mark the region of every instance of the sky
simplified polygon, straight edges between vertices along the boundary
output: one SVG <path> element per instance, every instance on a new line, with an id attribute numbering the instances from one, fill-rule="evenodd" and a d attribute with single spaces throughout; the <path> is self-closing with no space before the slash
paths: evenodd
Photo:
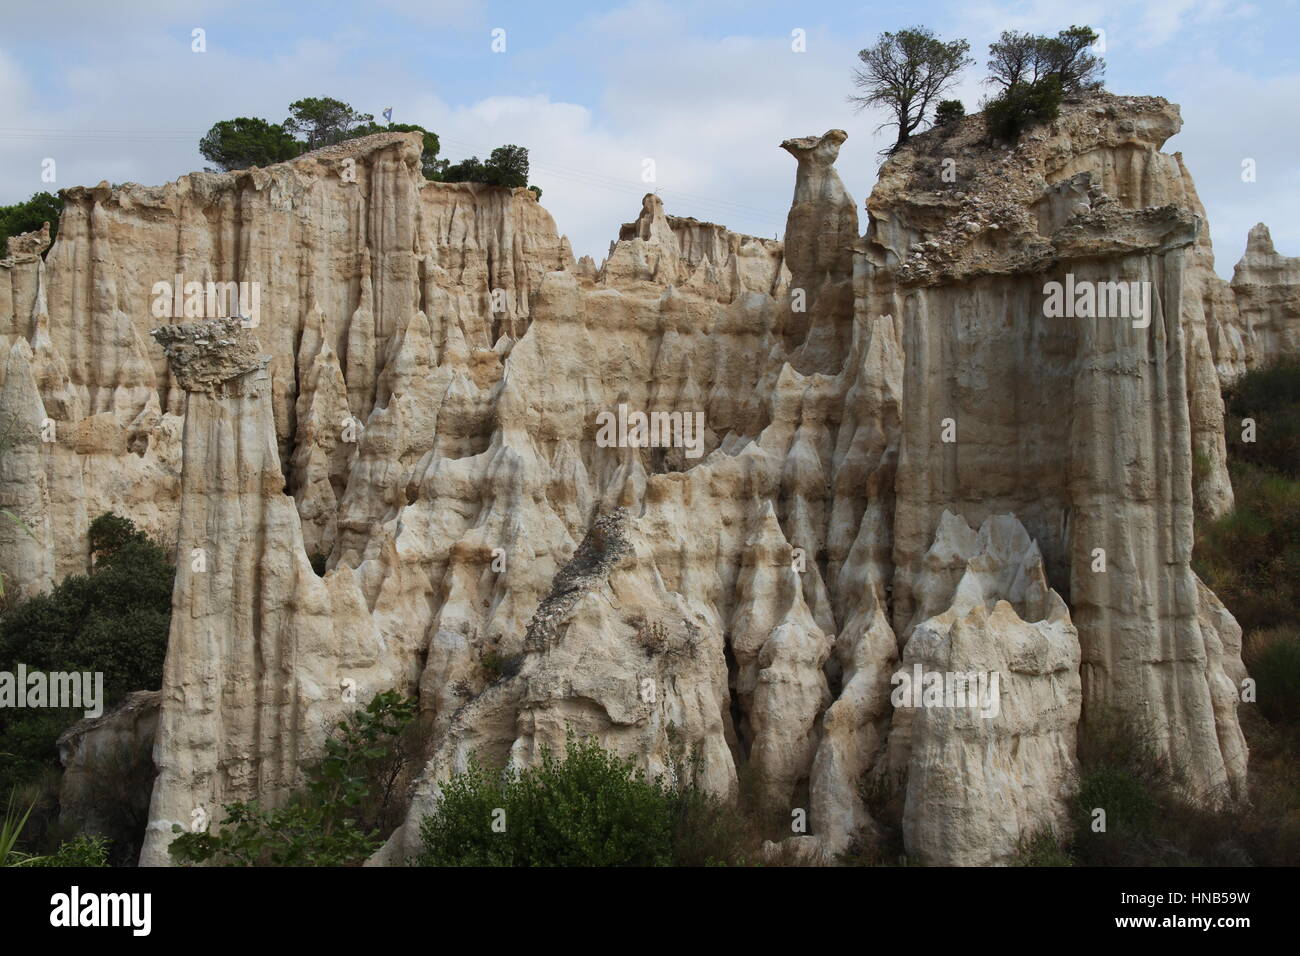
<path id="1" fill-rule="evenodd" d="M 657 188 L 670 213 L 724 224 L 735 231 L 776 238 L 782 232 L 793 189 L 794 159 L 777 147 L 783 139 L 841 128 L 849 133 L 836 168 L 859 205 L 869 194 L 889 131 L 874 132 L 884 115 L 857 112 L 847 100 L 857 53 L 884 31 L 925 24 L 944 39 L 966 38 L 977 61 L 953 92 L 973 112 L 983 95 L 987 44 L 1006 28 L 1050 34 L 1077 22 L 1105 32 L 1106 87 L 1117 93 L 1161 95 L 1181 105 L 1185 128 L 1164 149 L 1182 152 L 1208 211 L 1219 274 L 1230 276 L 1252 225 L 1267 222 L 1279 252 L 1300 256 L 1300 0 L 1052 0 L 866 3 L 745 0 L 611 0 L 605 3 L 442 0 L 282 3 L 265 0 L 48 0 L 21 4 L 5 0 L 0 35 L 0 204 L 24 200 L 34 192 L 97 182 L 160 184 L 205 166 L 196 144 L 212 123 L 240 115 L 284 121 L 289 103 L 305 96 L 332 96 L 376 116 L 391 106 L 395 122 L 419 123 L 440 135 L 443 155 L 455 161 L 509 142 L 529 147 L 534 185 L 577 254 L 603 258 L 621 223 L 635 218 L 644 192 Z M 1255 181 L 1243 181 L 1242 163 L 1254 160 Z M 653 160 L 654 183 L 643 182 L 646 160 Z M 54 183 L 41 178 L 53 158 Z"/>

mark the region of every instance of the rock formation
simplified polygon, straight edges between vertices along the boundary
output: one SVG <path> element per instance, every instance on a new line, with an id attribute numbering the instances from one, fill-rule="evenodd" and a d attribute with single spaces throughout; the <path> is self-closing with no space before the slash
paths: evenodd
<path id="1" fill-rule="evenodd" d="M 158 691 L 135 691 L 101 717 L 82 720 L 66 730 L 58 737 L 59 757 L 64 769 L 59 792 L 60 824 L 81 833 L 106 836 L 115 842 L 114 851 L 124 846 L 138 853 L 139 821 L 147 820 L 154 767 L 152 755 L 156 735 L 161 695 Z"/>
<path id="2" fill-rule="evenodd" d="M 1063 599 L 1047 585 L 1041 554 L 1021 524 L 1013 516 L 991 516 L 976 533 L 951 512 L 944 512 L 917 585 L 922 607 L 945 607 L 939 614 L 925 611 L 904 648 L 890 748 L 889 770 L 907 783 L 903 825 L 909 852 L 928 864 L 985 865 L 1010 862 L 1024 842 L 1041 833 L 1063 834 L 1067 828 L 1067 803 L 1077 779 L 1076 738 L 1081 703 L 1079 641 Z"/>
<path id="3" fill-rule="evenodd" d="M 0 468 L 0 491 L 36 534 L 3 539 L 0 571 L 28 594 L 85 565 L 85 525 L 103 510 L 122 512 L 174 547 L 179 569 L 154 758 L 158 768 L 143 863 L 166 864 L 171 828 L 238 798 L 277 803 L 298 784 L 336 715 L 391 686 L 419 696 L 426 763 L 409 789 L 410 812 L 375 861 L 398 864 L 417 852 L 419 820 L 470 756 L 527 765 L 574 728 L 660 772 L 694 753 L 705 787 L 732 794 L 744 769 L 769 809 L 808 809 L 814 855 L 835 852 L 873 824 L 860 785 L 877 778 L 905 788 L 908 853 L 936 863 L 1007 862 L 1019 841 L 1061 821 L 1073 779 L 1075 725 L 1085 740 L 1102 715 L 1139 725 L 1196 790 L 1224 802 L 1242 795 L 1247 753 L 1235 718 L 1241 630 L 1189 568 L 1193 515 L 1230 508 L 1219 385 L 1297 339 L 1292 267 L 1257 229 L 1232 285 L 1215 278 L 1203 211 L 1180 158 L 1159 151 L 1182 121 L 1163 99 L 1094 95 L 1009 149 L 986 144 L 979 116 L 917 138 L 882 167 L 865 236 L 834 166 L 843 131 L 783 142 L 797 162 L 794 198 L 783 243 L 672 215 L 651 195 L 600 264 L 578 260 L 530 191 L 422 180 L 419 134 L 380 133 L 264 169 L 189 175 L 163 187 L 72 188 L 53 249 L 21 241 L 0 264 L 0 344 L 6 356 L 0 410 L 24 429 Z M 999 716 L 895 707 L 894 676 L 919 663 L 923 670 L 999 673 Z M 1138 311 L 1055 315 L 1046 303 L 1050 284 L 1092 288 Z"/>

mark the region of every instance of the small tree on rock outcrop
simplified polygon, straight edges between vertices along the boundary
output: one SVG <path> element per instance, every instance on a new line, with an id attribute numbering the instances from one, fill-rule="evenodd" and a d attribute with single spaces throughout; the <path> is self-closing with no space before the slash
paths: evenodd
<path id="1" fill-rule="evenodd" d="M 854 84 L 865 91 L 864 95 L 848 97 L 860 110 L 873 106 L 885 106 L 896 118 L 878 127 L 897 126 L 897 140 L 887 152 L 894 152 L 903 145 L 922 122 L 943 93 L 955 83 L 962 70 L 975 62 L 968 57 L 969 43 L 965 40 L 941 41 L 928 28 L 917 27 L 900 31 L 882 33 L 874 46 L 861 50 L 858 55 L 864 66 L 854 70 Z"/>
<path id="2" fill-rule="evenodd" d="M 1023 84 L 1033 84 L 1054 76 L 1067 96 L 1100 87 L 1105 63 L 1090 50 L 1100 36 L 1088 26 L 1072 26 L 1053 37 L 1004 30 L 998 41 L 990 44 L 988 66 L 990 72 L 986 82 L 1007 89 Z"/>
<path id="3" fill-rule="evenodd" d="M 328 97 L 308 97 L 289 104 L 290 116 L 282 125 L 288 132 L 305 140 L 307 150 L 314 150 L 353 137 L 355 128 L 373 125 L 373 115 L 360 113 L 344 102 Z"/>
<path id="4" fill-rule="evenodd" d="M 1090 51 L 1100 36 L 1088 26 L 1072 26 L 1052 37 L 1006 30 L 989 48 L 989 75 L 984 82 L 1001 87 L 1000 93 L 984 105 L 986 127 L 992 139 L 1014 142 L 1026 127 L 1055 119 L 1063 97 L 1101 88 L 1104 62 Z"/>
<path id="5" fill-rule="evenodd" d="M 199 149 L 202 156 L 214 164 L 218 172 L 245 169 L 253 166 L 264 167 L 293 158 L 303 151 L 303 144 L 296 140 L 283 126 L 255 117 L 240 117 L 215 123 L 200 141 Z"/>

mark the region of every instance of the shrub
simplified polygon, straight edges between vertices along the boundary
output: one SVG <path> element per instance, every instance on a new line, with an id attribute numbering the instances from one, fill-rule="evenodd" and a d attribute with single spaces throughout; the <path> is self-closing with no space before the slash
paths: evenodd
<path id="1" fill-rule="evenodd" d="M 650 780 L 630 761 L 604 750 L 594 738 L 579 739 L 570 731 L 562 757 L 543 747 L 540 767 L 496 772 L 472 761 L 469 768 L 446 782 L 436 810 L 422 821 L 423 851 L 417 860 L 423 866 L 648 866 L 724 864 L 738 860 L 739 829 L 719 800 L 686 781 L 688 774 L 680 767 L 671 779 Z"/>
<path id="2" fill-rule="evenodd" d="M 62 844 L 54 854 L 33 860 L 29 865 L 44 867 L 74 867 L 78 868 L 91 867 L 108 867 L 109 841 L 101 836 L 80 835 Z"/>
<path id="3" fill-rule="evenodd" d="M 1256 680 L 1256 699 L 1260 710 L 1269 721 L 1291 725 L 1300 724 L 1300 626 L 1285 624 L 1252 633 L 1245 642 L 1245 659 L 1250 675 Z"/>
<path id="4" fill-rule="evenodd" d="M 494 149 L 485 163 L 473 155 L 459 163 L 448 166 L 442 174 L 442 180 L 446 182 L 477 182 L 495 186 L 514 188 L 527 185 L 529 170 L 528 148 L 508 144 Z M 540 199 L 541 190 L 530 186 Z"/>
<path id="5" fill-rule="evenodd" d="M 257 117 L 239 117 L 215 123 L 201 139 L 199 145 L 200 154 L 220 171 L 241 170 L 254 166 L 265 167 L 294 158 L 305 148 L 282 124 L 272 123 Z"/>
<path id="6" fill-rule="evenodd" d="M 956 99 L 942 100 L 935 109 L 934 126 L 947 126 L 954 125 L 965 116 L 965 108 L 961 101 Z"/>
<path id="7" fill-rule="evenodd" d="M 1225 427 L 1230 457 L 1295 480 L 1300 480 L 1300 362 L 1288 360 L 1248 372 L 1225 389 L 1226 422 Z M 1243 421 L 1246 417 L 1253 419 L 1255 424 L 1254 441 L 1243 441 Z"/>
<path id="8" fill-rule="evenodd" d="M 1074 861 L 1055 834 L 1049 829 L 1045 829 L 1022 841 L 1012 865 L 1020 867 L 1065 867 L 1072 866 Z"/>
<path id="9" fill-rule="evenodd" d="M 990 74 L 986 82 L 1008 88 L 1051 76 L 1057 79 L 1065 93 L 1074 94 L 1102 87 L 1101 77 L 1105 63 L 1090 51 L 1100 36 L 1088 27 L 1073 26 L 1052 37 L 1006 30 L 989 48 L 990 59 L 988 63 Z"/>
<path id="10" fill-rule="evenodd" d="M 1288 621 L 1300 621 L 1300 483 L 1251 464 L 1230 463 L 1236 502 L 1232 512 L 1199 528 L 1194 556 L 1194 567 L 1206 584 L 1219 596 L 1247 633 Z"/>
<path id="11" fill-rule="evenodd" d="M 0 670 L 14 672 L 21 662 L 30 670 L 102 672 L 105 709 L 133 690 L 160 688 L 169 630 L 174 569 L 164 551 L 126 519 L 108 513 L 93 521 L 89 535 L 98 560 L 89 575 L 70 575 L 51 590 L 14 606 L 0 616 Z M 0 710 L 0 734 L 6 742 L 0 760 L 0 786 L 7 787 L 34 779 L 43 769 L 59 767 L 55 743 L 59 733 L 83 717 L 83 710 L 4 710 Z"/>
<path id="12" fill-rule="evenodd" d="M 224 818 L 219 832 L 184 833 L 177 824 L 172 828 L 178 835 L 169 846 L 169 853 L 181 862 L 242 866 L 358 866 L 379 847 L 397 783 L 406 762 L 401 738 L 415 716 L 416 701 L 388 690 L 375 696 L 364 708 L 337 722 L 333 736 L 327 739 L 325 757 L 308 772 L 309 781 L 304 791 L 294 794 L 283 808 L 266 810 L 254 802 L 235 802 L 223 806 Z"/>
<path id="13" fill-rule="evenodd" d="M 62 198 L 48 192 L 37 192 L 28 201 L 6 206 L 0 206 L 0 258 L 7 256 L 7 245 L 9 237 L 40 229 L 44 222 L 50 222 L 50 236 L 52 242 L 56 234 L 64 203 Z"/>
<path id="14" fill-rule="evenodd" d="M 986 104 L 984 112 L 987 131 L 992 139 L 1010 142 L 1016 142 L 1024 130 L 1033 125 L 1050 121 L 1058 115 L 1063 92 L 1060 80 L 1053 74 L 1036 81 L 1018 83 L 1007 88 L 995 98 Z"/>

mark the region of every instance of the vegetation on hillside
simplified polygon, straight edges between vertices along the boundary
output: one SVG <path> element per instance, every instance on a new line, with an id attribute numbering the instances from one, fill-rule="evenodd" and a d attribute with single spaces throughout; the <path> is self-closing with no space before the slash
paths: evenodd
<path id="1" fill-rule="evenodd" d="M 102 673 L 105 712 L 132 691 L 160 688 L 169 629 L 174 570 L 165 551 L 127 520 L 111 513 L 98 517 L 88 530 L 94 565 L 88 574 L 71 574 L 49 591 L 17 603 L 0 613 L 0 672 L 16 673 L 20 664 L 31 671 Z M 57 792 L 61 770 L 56 743 L 60 733 L 84 717 L 84 709 L 43 708 L 0 708 L 0 793 L 16 791 L 22 804 L 34 807 L 25 839 L 46 845 L 57 813 Z M 105 817 L 112 814 L 113 807 L 103 807 Z"/>
<path id="2" fill-rule="evenodd" d="M 853 82 L 864 93 L 848 97 L 860 109 L 876 106 L 884 107 L 892 117 L 877 129 L 891 126 L 897 128 L 897 139 L 888 152 L 894 152 L 907 142 L 914 131 L 930 117 L 932 108 L 938 105 L 943 93 L 955 85 L 961 72 L 975 61 L 968 57 L 969 43 L 965 40 L 941 41 L 926 27 L 917 27 L 881 34 L 874 45 L 859 51 L 858 57 L 862 65 L 854 70 Z"/>
<path id="3" fill-rule="evenodd" d="M 326 741 L 324 758 L 308 770 L 306 787 L 277 809 L 263 809 L 255 801 L 224 804 L 220 828 L 184 833 L 178 825 L 172 828 L 178 835 L 169 846 L 169 853 L 180 862 L 236 866 L 358 866 L 377 849 L 398 821 L 394 818 L 396 789 L 412 752 L 404 736 L 416 713 L 416 701 L 389 690 L 376 695 L 367 705 L 339 721 Z"/>
<path id="4" fill-rule="evenodd" d="M 475 762 L 444 785 L 436 810 L 421 823 L 424 849 L 417 862 L 426 866 L 694 866 L 738 864 L 753 856 L 742 822 L 725 803 L 694 784 L 694 774 L 682 763 L 671 776 L 651 780 L 634 763 L 602 748 L 595 738 L 580 739 L 570 731 L 563 756 L 544 748 L 540 766 L 519 770 L 493 771 Z"/>
<path id="5" fill-rule="evenodd" d="M 383 132 L 418 132 L 423 133 L 421 163 L 423 176 L 430 181 L 475 182 L 498 186 L 518 187 L 527 185 L 529 166 L 527 148 L 508 144 L 494 149 L 486 163 L 473 156 L 454 165 L 439 155 L 441 145 L 437 134 L 417 124 L 375 122 L 373 114 L 359 112 L 346 102 L 330 97 L 307 97 L 289 104 L 289 116 L 278 124 L 254 116 L 216 122 L 200 140 L 199 151 L 219 172 L 265 166 L 291 159 L 303 153 L 348 140 Z M 540 197 L 541 189 L 530 187 Z"/>
<path id="6" fill-rule="evenodd" d="M 39 230 L 44 222 L 49 222 L 51 241 L 55 237 L 63 207 L 63 198 L 48 192 L 37 192 L 29 199 L 23 202 L 0 207 L 0 258 L 7 256 L 7 244 L 10 237 L 35 230 Z"/>
<path id="7" fill-rule="evenodd" d="M 1000 89 L 984 106 L 986 126 L 990 139 L 1014 142 L 1025 128 L 1056 118 L 1062 99 L 1101 87 L 1104 62 L 1093 52 L 1101 36 L 1087 26 L 1073 26 L 1052 36 L 1006 31 L 989 48 L 987 83 Z M 892 117 L 877 128 L 896 127 L 897 139 L 885 152 L 896 153 L 927 120 L 937 127 L 953 127 L 966 112 L 958 99 L 941 100 L 942 94 L 956 84 L 965 68 L 973 64 L 966 39 L 941 41 L 926 27 L 915 27 L 881 34 L 874 45 L 858 52 L 861 66 L 854 70 L 853 83 L 864 92 L 848 98 L 860 108 L 883 107 Z"/>

